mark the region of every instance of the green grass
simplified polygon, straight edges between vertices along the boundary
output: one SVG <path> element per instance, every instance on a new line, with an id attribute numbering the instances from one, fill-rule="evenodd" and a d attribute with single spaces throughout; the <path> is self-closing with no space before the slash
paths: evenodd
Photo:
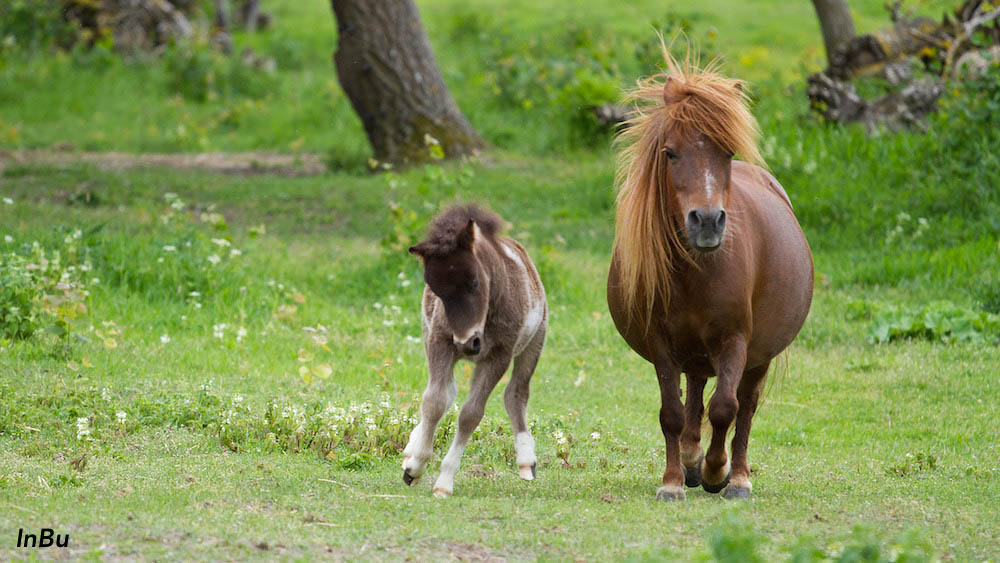
<path id="1" fill-rule="evenodd" d="M 265 97 L 238 95 L 198 103 L 169 93 L 166 63 L 156 60 L 78 64 L 80 55 L 7 54 L 0 84 L 0 146 L 41 148 L 62 141 L 97 150 L 310 150 L 326 152 L 338 170 L 316 177 L 229 176 L 161 168 L 115 172 L 83 166 L 8 165 L 1 173 L 0 240 L 0 297 L 18 280 L 32 279 L 31 296 L 62 295 L 55 282 L 62 272 L 90 294 L 32 318 L 43 331 L 18 340 L 0 336 L 0 558 L 32 558 L 36 553 L 13 548 L 18 529 L 49 527 L 72 536 L 69 557 L 218 559 L 273 558 L 486 559 L 878 560 L 930 554 L 945 560 L 996 560 L 1000 554 L 994 499 L 1000 497 L 996 421 L 1000 354 L 997 333 L 983 333 L 983 342 L 944 344 L 938 336 L 873 345 L 867 336 L 884 310 L 911 310 L 944 299 L 963 312 L 996 311 L 1000 262 L 998 174 L 1000 82 L 991 79 L 950 94 L 927 132 L 868 137 L 854 128 L 828 127 L 806 118 L 800 70 L 816 63 L 819 38 L 809 4 L 708 2 L 672 15 L 690 20 L 689 35 L 708 50 L 725 54 L 729 71 L 754 79 L 766 159 L 791 196 L 814 252 L 818 282 L 810 319 L 771 379 L 751 437 L 754 499 L 735 504 L 693 489 L 684 503 L 666 504 L 653 500 L 664 464 L 653 370 L 626 347 L 607 315 L 604 286 L 613 226 L 613 156 L 600 134 L 579 143 L 563 97 L 524 109 L 510 90 L 493 94 L 497 53 L 527 64 L 510 75 L 534 89 L 540 77 L 576 56 L 613 67 L 601 80 L 624 80 L 644 59 L 618 48 L 645 46 L 651 22 L 668 18 L 660 4 L 573 3 L 573 23 L 567 1 L 455 4 L 437 0 L 419 3 L 442 65 L 460 105 L 496 148 L 482 160 L 370 176 L 359 171 L 369 148 L 329 66 L 335 28 L 326 3 L 275 3 L 276 29 L 236 40 L 286 60 Z M 527 246 L 546 285 L 551 311 L 549 337 L 534 383 L 528 414 L 538 443 L 539 480 L 517 480 L 506 414 L 496 392 L 480 430 L 467 450 L 451 500 L 430 497 L 437 459 L 416 488 L 401 484 L 398 453 L 427 376 L 419 334 L 420 268 L 404 250 L 443 204 L 469 198 L 488 204 L 512 224 L 511 234 Z M 880 2 L 856 2 L 859 30 L 881 25 Z M 12 254 L 38 264 L 43 253 L 51 266 L 48 283 L 13 266 Z M 556 430 L 571 437 L 568 468 L 556 455 Z M 449 417 L 434 450 L 441 456 L 455 424 Z M 456 369 L 460 402 L 469 387 L 469 369 Z M 533 66 L 550 47 L 558 64 Z M 587 93 L 570 79 L 563 94 Z M 942 3 L 923 3 L 919 10 L 932 14 Z"/>

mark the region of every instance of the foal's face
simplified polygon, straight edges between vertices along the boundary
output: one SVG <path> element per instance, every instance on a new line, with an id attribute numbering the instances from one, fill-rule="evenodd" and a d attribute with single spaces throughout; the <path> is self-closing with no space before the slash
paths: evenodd
<path id="1" fill-rule="evenodd" d="M 729 199 L 732 155 L 721 148 L 702 133 L 695 133 L 689 140 L 677 135 L 667 136 L 664 152 L 668 158 L 666 176 L 674 192 L 673 211 L 680 212 L 690 244 L 696 251 L 709 252 L 718 249 L 724 238 L 726 223 L 726 205 Z"/>
<path id="2" fill-rule="evenodd" d="M 468 228 L 459 235 L 459 246 L 455 251 L 444 255 L 425 252 L 420 244 L 411 248 L 409 252 L 423 256 L 425 282 L 430 289 L 442 302 L 453 341 L 460 352 L 468 356 L 478 356 L 485 347 L 484 330 L 487 314 L 490 279 L 476 255 L 475 248 L 478 229 L 471 221 Z"/>

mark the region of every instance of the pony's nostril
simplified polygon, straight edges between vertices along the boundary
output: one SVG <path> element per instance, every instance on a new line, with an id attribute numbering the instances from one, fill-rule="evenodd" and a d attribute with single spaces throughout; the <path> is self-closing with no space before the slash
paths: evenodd
<path id="1" fill-rule="evenodd" d="M 480 338 L 477 337 L 473 339 L 471 343 L 471 347 L 474 352 L 478 352 L 481 348 L 481 342 Z"/>
<path id="2" fill-rule="evenodd" d="M 725 225 L 726 217 L 726 212 L 723 210 L 719 210 L 718 215 L 716 218 L 715 224 L 718 229 Z"/>
<path id="3" fill-rule="evenodd" d="M 701 214 L 696 210 L 692 210 L 688 215 L 688 221 L 691 225 L 696 227 L 700 225 L 701 221 Z"/>

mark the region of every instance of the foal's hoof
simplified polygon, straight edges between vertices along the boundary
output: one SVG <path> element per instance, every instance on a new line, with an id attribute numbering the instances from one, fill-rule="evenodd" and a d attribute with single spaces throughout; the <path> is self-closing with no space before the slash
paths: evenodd
<path id="1" fill-rule="evenodd" d="M 448 498 L 452 495 L 451 491 L 446 490 L 442 488 L 435 488 L 433 491 L 433 496 L 439 498 Z"/>
<path id="2" fill-rule="evenodd" d="M 660 487 L 657 491 L 656 496 L 657 500 L 668 502 L 685 500 L 686 495 L 682 487 L 670 486 L 665 486 Z"/>
<path id="3" fill-rule="evenodd" d="M 747 487 L 735 485 L 728 485 L 722 492 L 722 497 L 729 500 L 742 499 L 749 499 L 751 496 L 751 489 Z"/>
<path id="4" fill-rule="evenodd" d="M 713 485 L 706 482 L 702 482 L 702 486 L 705 491 L 711 493 L 718 493 L 724 489 L 725 489 L 729 482 L 730 478 L 730 474 L 728 472 L 726 476 L 721 483 Z"/>
<path id="5" fill-rule="evenodd" d="M 409 471 L 404 469 L 403 474 L 403 481 L 407 486 L 411 486 L 416 483 L 419 482 L 420 478 L 419 476 L 415 477 L 410 474 Z"/>
<path id="6" fill-rule="evenodd" d="M 518 474 L 521 479 L 530 481 L 535 479 L 537 477 L 536 464 L 529 465 L 520 465 L 518 468 Z"/>
<path id="7" fill-rule="evenodd" d="M 690 488 L 695 488 L 701 485 L 700 464 L 692 468 L 684 468 L 685 485 Z"/>

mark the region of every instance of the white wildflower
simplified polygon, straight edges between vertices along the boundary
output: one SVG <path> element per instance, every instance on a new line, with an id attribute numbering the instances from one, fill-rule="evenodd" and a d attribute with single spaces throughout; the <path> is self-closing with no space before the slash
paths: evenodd
<path id="1" fill-rule="evenodd" d="M 245 338 L 246 337 L 248 333 L 244 326 L 240 326 L 237 331 L 236 340 L 237 342 L 241 342 L 243 338 Z"/>
<path id="2" fill-rule="evenodd" d="M 198 297 L 202 294 L 196 291 L 192 291 L 187 294 L 191 297 Z"/>
<path id="3" fill-rule="evenodd" d="M 127 413 L 124 411 L 119 411 L 116 413 L 116 417 L 119 424 L 124 425 L 126 421 L 127 417 Z"/>
<path id="4" fill-rule="evenodd" d="M 192 304 L 194 305 L 195 309 L 199 309 L 203 306 L 202 305 L 200 302 L 196 302 Z"/>
<path id="5" fill-rule="evenodd" d="M 600 433 L 595 431 L 590 434 L 590 438 L 595 441 L 600 440 L 601 436 L 601 434 Z"/>
<path id="6" fill-rule="evenodd" d="M 383 304 L 379 302 L 375 302 L 373 306 L 375 309 L 380 310 L 383 308 Z"/>
<path id="7" fill-rule="evenodd" d="M 2 202 L 8 205 L 13 205 L 13 203 L 14 203 L 12 199 L 8 197 L 3 197 Z"/>
<path id="8" fill-rule="evenodd" d="M 177 248 L 173 245 L 166 245 L 162 247 L 163 251 L 168 252 L 176 252 Z"/>
<path id="9" fill-rule="evenodd" d="M 238 249 L 234 248 L 230 250 L 230 256 L 233 257 L 237 257 L 242 255 L 242 251 Z"/>
<path id="10" fill-rule="evenodd" d="M 77 435 L 77 439 L 82 440 L 90 435 L 89 418 L 87 417 L 80 417 L 76 419 Z"/>
<path id="11" fill-rule="evenodd" d="M 102 400 L 107 401 L 109 401 L 111 397 L 110 392 L 108 388 L 102 388 L 101 390 L 101 394 Z"/>
<path id="12" fill-rule="evenodd" d="M 171 337 L 168 334 L 165 333 L 159 337 L 162 344 L 167 344 L 171 341 Z"/>
<path id="13" fill-rule="evenodd" d="M 80 239 L 82 236 L 82 230 L 78 229 L 76 229 L 73 233 L 72 235 L 73 239 Z"/>
<path id="14" fill-rule="evenodd" d="M 221 258 L 217 255 L 214 254 L 207 257 L 207 261 L 213 265 L 217 265 L 221 262 Z"/>
<path id="15" fill-rule="evenodd" d="M 229 240 L 220 238 L 213 238 L 212 237 L 211 242 L 223 248 L 225 247 L 229 247 L 231 244 Z"/>
<path id="16" fill-rule="evenodd" d="M 96 285 L 100 283 L 100 279 L 95 277 L 91 279 L 91 284 Z"/>
<path id="17" fill-rule="evenodd" d="M 385 326 L 390 327 L 394 325 L 394 322 L 390 320 L 383 320 L 382 323 Z"/>
<path id="18" fill-rule="evenodd" d="M 14 238 L 10 235 L 5 235 L 4 237 L 4 241 L 9 244 L 14 242 Z"/>
<path id="19" fill-rule="evenodd" d="M 215 338 L 220 339 L 224 338 L 224 332 L 227 324 L 223 323 L 213 325 L 213 334 Z"/>
<path id="20" fill-rule="evenodd" d="M 411 285 L 411 280 L 404 280 L 401 282 L 401 286 L 403 287 L 407 287 Z"/>

